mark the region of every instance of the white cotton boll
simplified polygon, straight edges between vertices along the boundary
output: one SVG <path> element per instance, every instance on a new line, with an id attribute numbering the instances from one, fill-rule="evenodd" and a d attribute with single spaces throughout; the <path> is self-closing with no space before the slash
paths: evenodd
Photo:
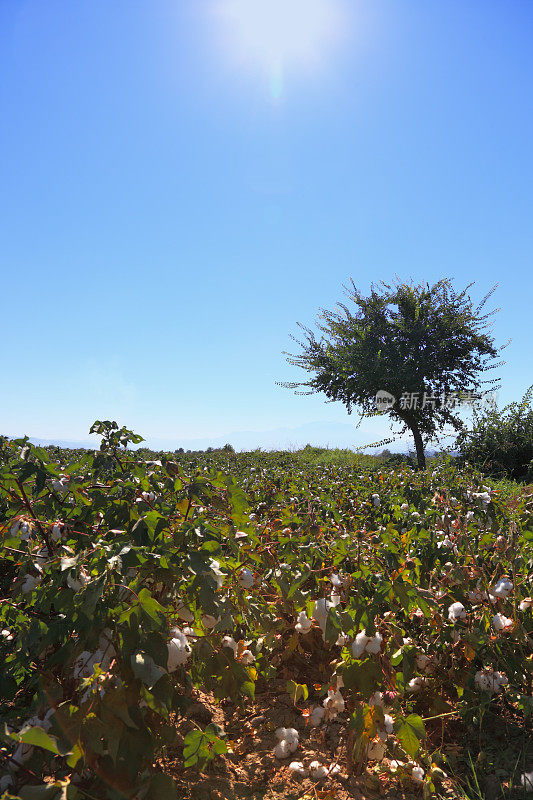
<path id="1" fill-rule="evenodd" d="M 285 727 L 280 727 L 275 730 L 275 734 L 278 740 L 280 741 L 284 740 L 286 736 L 287 730 Z"/>
<path id="2" fill-rule="evenodd" d="M 424 771 L 422 767 L 418 766 L 413 766 L 411 774 L 413 779 L 417 782 L 423 782 L 424 778 Z"/>
<path id="3" fill-rule="evenodd" d="M 13 636 L 12 632 L 8 629 L 2 629 L 0 632 L 0 636 L 7 641 L 12 641 L 14 637 Z"/>
<path id="4" fill-rule="evenodd" d="M 416 661 L 417 667 L 419 670 L 424 671 L 425 670 L 427 666 L 429 661 L 429 657 L 426 654 L 422 653 L 417 653 L 416 657 Z"/>
<path id="5" fill-rule="evenodd" d="M 343 581 L 340 576 L 339 574 L 332 574 L 330 579 L 333 586 L 337 588 L 339 588 L 343 586 Z"/>
<path id="6" fill-rule="evenodd" d="M 499 632 L 509 629 L 513 624 L 513 620 L 507 617 L 500 613 L 498 613 L 493 617 L 492 624 L 495 630 Z"/>
<path id="7" fill-rule="evenodd" d="M 337 646 L 344 647 L 347 643 L 349 638 L 346 634 L 342 633 L 337 637 L 337 639 L 335 643 Z"/>
<path id="8" fill-rule="evenodd" d="M 368 749 L 367 755 L 370 760 L 376 761 L 380 762 L 383 758 L 385 754 L 386 750 L 386 745 L 380 738 L 376 738 L 370 742 Z"/>
<path id="9" fill-rule="evenodd" d="M 190 656 L 191 652 L 191 648 L 185 636 L 181 633 L 179 637 L 172 638 L 167 645 L 168 654 L 167 669 L 169 673 L 176 671 L 178 667 L 186 663 Z"/>
<path id="10" fill-rule="evenodd" d="M 289 765 L 289 771 L 296 775 L 303 777 L 307 776 L 307 771 L 304 767 L 302 762 L 293 761 Z"/>
<path id="11" fill-rule="evenodd" d="M 68 573 L 66 580 L 67 584 L 72 590 L 76 592 L 81 590 L 90 580 L 90 576 L 88 572 L 82 567 L 81 567 L 78 573 L 78 578 L 74 577 L 72 574 Z"/>
<path id="12" fill-rule="evenodd" d="M 404 511 L 408 510 L 408 504 L 406 503 L 402 503 L 400 507 L 401 510 Z"/>
<path id="13" fill-rule="evenodd" d="M 454 623 L 460 620 L 466 619 L 466 611 L 462 603 L 456 602 L 449 606 L 448 611 L 448 617 L 450 621 Z"/>
<path id="14" fill-rule="evenodd" d="M 248 665 L 252 664 L 255 660 L 255 658 L 253 654 L 250 650 L 246 649 L 242 652 L 241 659 L 241 663 L 244 665 Z"/>
<path id="15" fill-rule="evenodd" d="M 374 507 L 379 507 L 380 505 L 380 498 L 379 494 L 372 494 L 372 502 Z"/>
<path id="16" fill-rule="evenodd" d="M 248 538 L 248 534 L 246 532 L 242 531 L 237 531 L 235 535 L 235 539 L 239 540 Z"/>
<path id="17" fill-rule="evenodd" d="M 323 706 L 330 711 L 334 711 L 336 714 L 344 712 L 345 706 L 345 702 L 340 691 L 334 691 L 330 689 L 327 696 L 323 702 Z"/>
<path id="18" fill-rule="evenodd" d="M 324 634 L 326 626 L 327 615 L 330 605 L 325 598 L 321 598 L 316 601 L 313 610 L 313 617 L 320 627 Z"/>
<path id="19" fill-rule="evenodd" d="M 309 716 L 309 722 L 312 727 L 318 727 L 320 724 L 324 716 L 325 711 L 324 707 L 316 706 L 313 710 Z"/>
<path id="20" fill-rule="evenodd" d="M 388 714 L 384 714 L 384 721 L 385 729 L 388 734 L 391 734 L 393 731 L 394 721 L 392 716 Z"/>
<path id="21" fill-rule="evenodd" d="M 352 644 L 352 653 L 355 658 L 359 658 L 363 653 L 370 639 L 364 630 L 357 634 L 353 643 Z"/>
<path id="22" fill-rule="evenodd" d="M 237 652 L 238 646 L 234 639 L 231 636 L 227 635 L 222 638 L 221 643 L 222 647 L 228 648 L 232 650 L 235 656 Z"/>
<path id="23" fill-rule="evenodd" d="M 210 565 L 209 563 L 210 571 L 212 576 L 215 580 L 217 584 L 217 588 L 221 589 L 224 583 L 225 575 L 221 572 L 220 567 L 220 563 L 214 559 L 210 559 Z"/>
<path id="24" fill-rule="evenodd" d="M 309 768 L 311 777 L 314 780 L 322 780 L 328 776 L 328 769 L 317 761 L 312 761 Z"/>
<path id="25" fill-rule="evenodd" d="M 285 731 L 285 735 L 283 738 L 291 744 L 295 743 L 297 744 L 299 739 L 299 735 L 297 730 L 293 728 L 286 728 Z"/>
<path id="26" fill-rule="evenodd" d="M 291 754 L 291 750 L 288 743 L 284 738 L 274 747 L 274 753 L 275 757 L 281 760 L 287 758 Z"/>
<path id="27" fill-rule="evenodd" d="M 532 597 L 528 597 L 526 598 L 520 602 L 519 607 L 520 611 L 525 611 L 533 607 L 533 599 Z"/>
<path id="28" fill-rule="evenodd" d="M 379 654 L 381 649 L 382 638 L 381 634 L 377 633 L 374 637 L 371 637 L 367 644 L 365 649 L 368 653 L 375 654 Z"/>
<path id="29" fill-rule="evenodd" d="M 239 574 L 238 582 L 241 587 L 248 590 L 252 588 L 254 581 L 254 577 L 252 572 L 249 569 L 243 568 Z"/>
<path id="30" fill-rule="evenodd" d="M 533 770 L 528 773 L 523 773 L 521 776 L 521 782 L 522 786 L 526 788 L 529 791 L 533 790 Z"/>
<path id="31" fill-rule="evenodd" d="M 20 525 L 20 537 L 22 541 L 28 541 L 31 536 L 32 531 L 32 527 L 30 523 L 26 521 L 22 521 Z"/>
<path id="32" fill-rule="evenodd" d="M 305 611 L 300 611 L 296 624 L 293 628 L 299 633 L 308 633 L 311 629 L 313 624 L 310 619 L 307 618 Z"/>
<path id="33" fill-rule="evenodd" d="M 378 706 L 383 707 L 384 703 L 383 696 L 382 692 L 378 691 L 375 691 L 369 700 L 369 706 L 374 706 L 374 705 Z"/>
<path id="34" fill-rule="evenodd" d="M 492 590 L 493 595 L 502 599 L 506 599 L 513 590 L 513 583 L 509 579 L 505 578 L 501 578 L 496 584 Z"/>
<path id="35" fill-rule="evenodd" d="M 331 778 L 332 777 L 340 773 L 341 771 L 341 767 L 337 764 L 331 764 L 329 768 L 328 769 L 328 774 Z"/>
<path id="36" fill-rule="evenodd" d="M 407 691 L 411 693 L 415 693 L 421 690 L 426 684 L 426 679 L 421 676 L 416 676 L 410 680 L 407 686 Z"/>

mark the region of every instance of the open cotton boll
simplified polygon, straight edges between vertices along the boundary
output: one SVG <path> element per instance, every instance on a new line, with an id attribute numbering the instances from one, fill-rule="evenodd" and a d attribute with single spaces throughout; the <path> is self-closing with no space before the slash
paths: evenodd
<path id="1" fill-rule="evenodd" d="M 506 578 L 501 578 L 492 589 L 492 593 L 493 595 L 502 599 L 506 599 L 512 591 L 514 587 L 512 582 Z"/>
<path id="2" fill-rule="evenodd" d="M 355 658 L 359 658 L 363 653 L 370 639 L 364 630 L 357 634 L 353 643 L 352 644 L 352 653 Z"/>
<path id="3" fill-rule="evenodd" d="M 186 663 L 190 656 L 191 652 L 191 648 L 185 635 L 178 629 L 172 629 L 173 637 L 167 644 L 168 655 L 167 664 L 167 669 L 169 673 L 176 671 L 176 669 Z"/>
<path id="4" fill-rule="evenodd" d="M 224 583 L 225 575 L 221 572 L 220 567 L 220 563 L 214 559 L 210 559 L 210 564 L 209 564 L 211 576 L 214 578 L 217 584 L 217 588 L 221 589 Z"/>
<path id="5" fill-rule="evenodd" d="M 426 679 L 421 676 L 416 676 L 410 680 L 407 686 L 406 690 L 411 693 L 415 693 L 421 690 L 426 684 Z"/>
<path id="6" fill-rule="evenodd" d="M 302 762 L 293 761 L 289 765 L 289 770 L 294 774 L 303 777 L 307 776 L 307 771 L 304 767 Z"/>
<path id="7" fill-rule="evenodd" d="M 466 611 L 462 603 L 456 602 L 449 606 L 448 611 L 448 617 L 450 621 L 454 623 L 460 620 L 466 619 Z"/>
<path id="8" fill-rule="evenodd" d="M 328 770 L 326 766 L 321 765 L 319 761 L 313 761 L 309 766 L 309 770 L 311 778 L 315 780 L 320 780 L 326 778 L 328 775 Z"/>
<path id="9" fill-rule="evenodd" d="M 61 528 L 59 524 L 55 523 L 52 527 L 50 537 L 53 542 L 58 542 L 61 538 Z"/>
<path id="10" fill-rule="evenodd" d="M 345 702 L 343 697 L 339 690 L 334 691 L 330 689 L 326 698 L 324 699 L 323 704 L 324 708 L 328 710 L 330 713 L 333 712 L 336 714 L 344 712 L 345 706 Z"/>
<path id="11" fill-rule="evenodd" d="M 274 748 L 274 753 L 275 757 L 281 760 L 287 758 L 293 752 L 290 748 L 289 743 L 283 738 Z"/>
<path id="12" fill-rule="evenodd" d="M 379 494 L 372 494 L 372 502 L 374 507 L 379 507 L 380 505 L 380 498 Z"/>
<path id="13" fill-rule="evenodd" d="M 379 654 L 381 649 L 382 638 L 381 634 L 377 633 L 376 632 L 375 636 L 371 637 L 367 643 L 365 648 L 368 653 L 375 654 Z"/>
<path id="14" fill-rule="evenodd" d="M 496 631 L 499 632 L 509 629 L 513 624 L 513 620 L 507 617 L 500 613 L 498 613 L 493 617 L 492 624 Z"/>
<path id="15" fill-rule="evenodd" d="M 74 577 L 71 573 L 68 574 L 66 580 L 68 586 L 75 592 L 79 591 L 86 585 L 90 582 L 90 575 L 83 566 L 78 572 L 78 577 Z"/>
<path id="16" fill-rule="evenodd" d="M 383 694 L 379 691 L 375 691 L 369 700 L 369 705 L 371 706 L 375 705 L 378 706 L 383 707 L 384 703 Z"/>
<path id="17" fill-rule="evenodd" d="M 411 775 L 413 779 L 417 782 L 423 782 L 424 778 L 424 771 L 422 767 L 418 766 L 414 766 L 412 769 Z"/>
<path id="18" fill-rule="evenodd" d="M 533 599 L 532 597 L 528 597 L 526 598 L 520 602 L 519 607 L 520 611 L 525 611 L 533 607 Z"/>
<path id="19" fill-rule="evenodd" d="M 300 633 L 304 634 L 308 633 L 312 626 L 312 621 L 308 619 L 307 615 L 305 611 L 301 611 L 298 616 L 297 621 L 295 625 L 295 630 Z"/>
<path id="20" fill-rule="evenodd" d="M 252 588 L 254 581 L 253 573 L 248 569 L 244 567 L 239 574 L 239 583 L 241 587 L 248 590 Z"/>
<path id="21" fill-rule="evenodd" d="M 250 650 L 246 649 L 242 652 L 241 659 L 241 663 L 245 665 L 249 665 L 253 663 L 255 660 L 255 658 L 253 654 Z"/>
<path id="22" fill-rule="evenodd" d="M 275 730 L 275 734 L 278 740 L 280 741 L 285 739 L 287 730 L 285 727 L 280 727 Z"/>
<path id="23" fill-rule="evenodd" d="M 235 656 L 237 652 L 238 646 L 235 640 L 231 636 L 227 635 L 222 638 L 221 646 L 233 650 L 234 656 Z"/>

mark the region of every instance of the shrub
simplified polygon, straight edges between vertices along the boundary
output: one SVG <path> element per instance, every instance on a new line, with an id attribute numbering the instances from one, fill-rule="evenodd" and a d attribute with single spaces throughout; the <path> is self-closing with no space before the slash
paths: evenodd
<path id="1" fill-rule="evenodd" d="M 464 459 L 479 468 L 488 475 L 518 479 L 529 479 L 533 474 L 533 408 L 531 404 L 533 396 L 533 384 L 527 391 L 520 402 L 514 402 L 499 410 L 493 407 L 483 411 L 474 411 L 473 429 L 462 431 L 457 440 L 457 444 Z"/>

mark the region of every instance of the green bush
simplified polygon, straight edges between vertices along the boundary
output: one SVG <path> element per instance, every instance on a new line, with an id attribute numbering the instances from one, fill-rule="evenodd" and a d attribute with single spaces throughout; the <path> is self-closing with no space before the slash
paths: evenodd
<path id="1" fill-rule="evenodd" d="M 495 477 L 507 477 L 515 479 L 529 479 L 533 477 L 533 408 L 531 404 L 533 395 L 533 385 L 527 391 L 521 401 L 512 403 L 499 410 L 495 408 L 475 413 L 472 429 L 464 431 L 458 437 L 457 444 L 464 459 L 479 468 L 484 472 Z"/>

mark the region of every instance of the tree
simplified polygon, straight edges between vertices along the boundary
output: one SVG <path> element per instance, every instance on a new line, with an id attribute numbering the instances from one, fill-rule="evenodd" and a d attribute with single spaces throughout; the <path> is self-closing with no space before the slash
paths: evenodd
<path id="1" fill-rule="evenodd" d="M 476 308 L 468 294 L 471 284 L 458 293 L 448 278 L 433 284 L 396 283 L 393 287 L 383 283 L 372 285 L 370 295 L 365 298 L 352 282 L 345 290 L 351 305 L 339 303 L 335 311 L 320 310 L 317 323 L 319 335 L 306 326 L 300 325 L 305 334 L 304 341 L 295 340 L 302 349 L 298 355 L 286 354 L 289 361 L 313 375 L 305 382 L 285 382 L 280 385 L 291 388 L 305 387 L 301 394 L 324 393 L 329 400 L 343 402 L 350 414 L 353 407 L 358 407 L 363 418 L 385 413 L 402 426 L 398 434 L 409 430 L 413 434 L 419 468 L 425 469 L 424 445 L 437 438 L 439 429 L 447 422 L 458 432 L 464 424 L 455 410 L 458 399 L 478 397 L 482 384 L 496 385 L 499 379 L 481 380 L 481 374 L 500 365 L 495 360 L 499 352 L 487 330 L 493 311 L 482 315 L 482 308 L 497 286 L 492 288 Z"/>

